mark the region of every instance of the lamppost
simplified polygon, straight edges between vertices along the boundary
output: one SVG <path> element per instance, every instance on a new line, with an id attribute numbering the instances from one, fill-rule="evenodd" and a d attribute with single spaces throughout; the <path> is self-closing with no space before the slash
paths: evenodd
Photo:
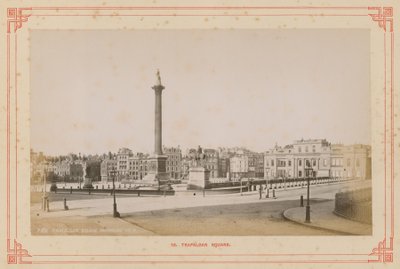
<path id="1" fill-rule="evenodd" d="M 119 212 L 117 210 L 116 198 L 115 189 L 115 176 L 114 174 L 112 178 L 113 180 L 113 217 L 115 218 L 119 218 L 120 216 Z"/>
<path id="2" fill-rule="evenodd" d="M 313 169 L 309 166 L 305 168 L 306 173 L 307 177 L 307 198 L 306 213 L 306 217 L 305 221 L 306 223 L 310 223 L 310 172 L 313 173 Z"/>
<path id="3" fill-rule="evenodd" d="M 47 181 L 46 183 L 47 179 L 47 171 L 44 171 L 43 176 L 43 183 L 44 187 L 43 187 L 42 204 L 42 208 L 45 212 L 46 209 L 47 203 L 46 199 L 47 201 L 47 193 L 46 189 Z"/>
<path id="4" fill-rule="evenodd" d="M 242 177 L 239 178 L 240 184 L 240 194 L 242 197 Z"/>
<path id="5" fill-rule="evenodd" d="M 286 179 L 285 170 L 282 175 L 283 180 L 284 184 L 284 189 L 286 192 Z"/>

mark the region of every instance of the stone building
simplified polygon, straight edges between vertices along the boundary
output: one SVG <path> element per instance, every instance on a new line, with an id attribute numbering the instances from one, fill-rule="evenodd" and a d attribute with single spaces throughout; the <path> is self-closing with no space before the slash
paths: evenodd
<path id="1" fill-rule="evenodd" d="M 311 176 L 320 177 L 362 178 L 370 178 L 370 157 L 368 160 L 369 150 L 370 146 L 362 145 L 352 145 L 348 146 L 338 145 L 332 145 L 324 139 L 310 139 L 306 140 L 302 139 L 294 142 L 293 144 L 282 147 L 276 145 L 273 149 L 265 152 L 264 157 L 264 179 L 287 178 L 306 178 Z"/>
<path id="2" fill-rule="evenodd" d="M 356 144 L 354 145 L 342 146 L 343 160 L 343 175 L 345 178 L 366 179 L 371 179 L 371 148 L 367 145 Z"/>
<path id="3" fill-rule="evenodd" d="M 203 149 L 203 153 L 205 157 L 203 164 L 203 167 L 210 171 L 210 178 L 218 178 L 219 176 L 218 172 L 219 166 L 219 155 L 217 150 L 213 149 Z"/>
<path id="4" fill-rule="evenodd" d="M 37 184 L 43 182 L 44 176 L 49 175 L 53 173 L 55 173 L 56 167 L 53 163 L 45 161 L 41 161 L 43 162 L 31 162 L 30 173 L 31 171 L 31 182 Z"/>
<path id="5" fill-rule="evenodd" d="M 330 172 L 330 144 L 324 139 L 313 139 L 305 140 L 303 139 L 295 141 L 292 145 L 288 145 L 284 147 L 280 147 L 276 145 L 273 149 L 265 152 L 265 171 L 264 178 L 268 179 L 279 178 L 306 178 L 311 176 L 322 177 L 328 177 Z M 308 169 L 305 168 L 312 168 L 312 171 Z"/>
<path id="6" fill-rule="evenodd" d="M 237 155 L 230 158 L 230 170 L 231 178 L 233 179 L 237 179 L 245 177 L 248 177 L 248 173 L 249 167 L 248 157 L 244 155 Z"/>
<path id="7" fill-rule="evenodd" d="M 148 173 L 148 169 L 149 161 L 148 163 L 149 155 L 141 153 L 137 153 L 128 158 L 128 167 L 129 165 L 128 171 L 128 175 L 127 179 L 132 180 L 142 180 Z"/>
<path id="8" fill-rule="evenodd" d="M 249 151 L 244 151 L 239 154 L 230 158 L 230 172 L 232 178 L 237 179 L 242 177 L 249 178 L 264 178 L 264 158 L 263 154 L 253 152 Z"/>
<path id="9" fill-rule="evenodd" d="M 108 159 L 103 160 L 101 167 L 102 180 L 105 181 L 106 180 L 110 181 L 112 179 L 111 175 L 116 174 L 116 181 L 121 181 L 142 180 L 149 172 L 149 155 L 142 153 L 133 153 L 133 151 L 127 148 L 121 148 L 116 155 L 116 159 Z"/>
<path id="10" fill-rule="evenodd" d="M 133 154 L 131 150 L 127 148 L 120 148 L 117 154 L 117 180 L 120 181 L 127 178 L 129 174 L 129 160 L 128 162 L 129 157 L 133 156 Z"/>
<path id="11" fill-rule="evenodd" d="M 72 162 L 69 164 L 70 170 L 69 177 L 69 181 L 76 182 L 83 181 L 83 166 L 81 162 Z"/>
<path id="12" fill-rule="evenodd" d="M 230 161 L 229 157 L 220 157 L 219 160 L 218 173 L 218 177 L 223 178 L 228 178 L 229 180 L 230 174 Z"/>
<path id="13" fill-rule="evenodd" d="M 169 175 L 170 179 L 180 179 L 182 176 L 182 152 L 180 148 L 178 147 L 163 147 L 163 155 L 167 155 L 166 166 L 166 171 Z"/>
<path id="14" fill-rule="evenodd" d="M 105 158 L 101 163 L 100 174 L 101 172 L 101 181 L 105 182 L 112 181 L 113 177 L 115 177 L 117 173 L 117 160 L 113 158 Z"/>
<path id="15" fill-rule="evenodd" d="M 344 146 L 340 144 L 332 144 L 330 154 L 331 152 L 331 159 L 330 157 L 331 167 L 330 176 L 332 177 L 339 178 L 343 178 L 344 176 L 344 169 L 343 148 Z"/>
<path id="16" fill-rule="evenodd" d="M 62 161 L 56 162 L 55 165 L 54 173 L 58 176 L 61 177 L 65 177 L 70 176 L 70 163 L 72 163 L 68 160 L 64 160 Z"/>

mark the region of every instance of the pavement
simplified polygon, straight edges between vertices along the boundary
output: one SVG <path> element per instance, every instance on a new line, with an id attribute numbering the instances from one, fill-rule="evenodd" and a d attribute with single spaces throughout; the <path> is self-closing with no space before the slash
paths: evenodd
<path id="1" fill-rule="evenodd" d="M 304 195 L 306 188 L 295 188 L 286 190 L 283 189 L 275 190 L 276 195 L 276 199 L 272 198 L 272 190 L 270 190 L 270 199 L 265 199 L 265 190 L 263 194 L 263 199 L 259 200 L 259 193 L 256 191 L 232 194 L 212 195 L 206 195 L 204 198 L 201 191 L 193 191 L 188 192 L 184 195 L 178 193 L 174 196 L 143 196 L 139 197 L 135 196 L 117 195 L 118 210 L 122 215 L 131 213 L 157 210 L 196 207 L 235 204 L 241 204 L 259 202 L 271 202 L 279 200 L 298 200 L 300 195 Z M 41 204 L 37 203 L 31 205 L 31 211 L 39 213 L 44 217 L 90 216 L 108 215 L 112 213 L 112 209 L 113 199 L 111 195 L 97 195 L 93 194 L 89 198 L 88 195 L 82 195 L 90 199 L 72 200 L 67 199 L 67 204 L 70 210 L 64 211 L 63 201 L 59 199 L 50 198 L 50 212 L 40 212 Z M 333 199 L 336 192 L 331 189 L 337 189 L 353 183 L 342 183 L 340 184 L 331 184 L 311 187 L 313 198 L 328 199 Z M 54 196 L 68 197 L 68 195 L 59 193 L 61 194 L 51 194 Z M 99 199 L 92 199 L 95 197 Z"/>
<path id="2" fill-rule="evenodd" d="M 160 196 L 145 196 L 141 197 L 118 195 L 117 198 L 118 210 L 122 215 L 137 212 L 168 209 L 197 207 L 234 204 L 241 204 L 259 202 L 271 202 L 279 200 L 298 200 L 300 196 L 305 194 L 306 188 L 301 187 L 286 190 L 282 189 L 276 190 L 276 199 L 270 198 L 266 200 L 264 191 L 262 200 L 257 199 L 259 195 L 258 191 L 246 192 L 242 194 L 207 195 L 203 197 L 202 192 L 189 192 L 190 195 Z M 93 199 L 95 195 L 91 195 L 91 199 L 71 200 L 67 199 L 67 204 L 70 210 L 64 211 L 63 201 L 55 201 L 50 197 L 50 212 L 42 212 L 40 203 L 31 204 L 31 209 L 33 213 L 40 213 L 41 216 L 46 217 L 90 216 L 96 216 L 112 214 L 112 207 L 113 199 L 111 195 L 100 195 L 97 199 Z M 324 199 L 331 200 L 335 198 L 335 193 L 343 188 L 368 184 L 371 182 L 363 181 L 365 182 L 348 182 L 320 185 L 314 185 L 310 188 L 313 199 Z M 68 195 L 62 194 L 55 194 L 63 197 Z M 270 197 L 272 197 L 272 191 L 270 191 Z"/>
<path id="3" fill-rule="evenodd" d="M 284 211 L 283 215 L 286 219 L 302 225 L 308 226 L 308 227 L 330 231 L 347 235 L 372 235 L 372 225 L 362 223 L 355 221 L 350 220 L 339 216 L 333 213 L 335 205 L 335 201 L 323 202 L 313 206 L 311 202 L 311 223 L 305 223 L 305 219 L 306 207 L 301 207 L 291 208 Z"/>
<path id="4" fill-rule="evenodd" d="M 229 206 L 241 208 L 246 212 L 246 203 L 251 208 L 273 208 L 274 202 L 298 201 L 301 195 L 305 196 L 307 188 L 296 187 L 298 188 L 279 189 L 275 190 L 276 198 L 272 198 L 272 193 L 270 189 L 270 198 L 266 198 L 265 190 L 260 200 L 258 191 L 232 194 L 210 195 L 203 196 L 203 192 L 190 192 L 178 193 L 174 196 L 135 196 L 117 195 L 118 210 L 122 218 L 118 225 L 112 217 L 112 211 L 113 199 L 111 195 L 79 195 L 69 196 L 65 194 L 51 194 L 50 201 L 50 212 L 42 212 L 40 203 L 31 203 L 31 209 L 32 223 L 38 224 L 32 228 L 39 234 L 46 234 L 46 231 L 41 231 L 44 222 L 51 224 L 53 229 L 59 229 L 68 234 L 78 234 L 80 227 L 87 227 L 94 231 L 110 234 L 118 234 L 118 231 L 108 231 L 107 227 L 123 226 L 127 234 L 134 234 L 149 235 L 154 230 L 145 228 L 154 222 L 147 222 L 146 218 L 142 221 L 145 225 L 138 223 L 123 223 L 124 219 L 134 214 L 151 215 L 156 211 L 172 212 L 174 217 L 170 222 L 176 222 L 176 218 L 181 216 L 175 212 L 185 209 L 187 213 L 193 211 L 197 208 L 201 211 L 198 215 L 204 215 L 202 208 L 216 206 L 215 211 L 224 206 Z M 344 219 L 333 214 L 334 201 L 335 193 L 346 189 L 369 185 L 370 181 L 353 181 L 309 186 L 312 197 L 311 204 L 311 222 L 306 229 L 315 228 L 326 233 L 357 234 L 371 234 L 372 227 Z M 281 209 L 277 212 L 282 216 L 282 211 L 288 208 L 285 212 L 284 217 L 300 224 L 304 224 L 305 208 L 292 208 L 294 204 Z M 63 200 L 66 196 L 69 210 L 64 211 Z M 231 221 L 236 223 L 239 210 Z M 251 217 L 258 215 L 256 211 Z M 208 208 L 206 213 L 213 210 Z M 135 227 L 128 226 L 133 224 Z"/>

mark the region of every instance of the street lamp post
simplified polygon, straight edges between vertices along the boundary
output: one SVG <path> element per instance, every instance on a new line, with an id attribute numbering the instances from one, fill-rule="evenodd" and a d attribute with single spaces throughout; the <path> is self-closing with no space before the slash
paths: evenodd
<path id="1" fill-rule="evenodd" d="M 43 175 L 43 186 L 44 184 L 43 188 L 42 203 L 42 208 L 45 212 L 46 209 L 47 201 L 46 202 L 47 198 L 47 193 L 46 189 L 47 181 L 46 183 L 47 179 L 47 172 L 44 172 Z"/>
<path id="2" fill-rule="evenodd" d="M 116 198 L 115 189 L 115 175 L 111 178 L 113 178 L 113 217 L 115 218 L 119 218 L 120 216 L 119 212 L 117 210 Z"/>
<path id="3" fill-rule="evenodd" d="M 242 197 L 242 177 L 239 178 L 240 184 L 240 194 Z"/>
<path id="4" fill-rule="evenodd" d="M 286 176 L 284 172 L 282 176 L 283 177 L 284 187 L 285 192 L 286 190 Z"/>
<path id="5" fill-rule="evenodd" d="M 310 223 L 311 222 L 310 219 L 310 171 L 314 171 L 313 170 L 312 168 L 306 168 L 307 172 L 308 170 L 307 177 L 307 198 L 306 213 L 306 217 L 305 221 L 306 223 Z"/>

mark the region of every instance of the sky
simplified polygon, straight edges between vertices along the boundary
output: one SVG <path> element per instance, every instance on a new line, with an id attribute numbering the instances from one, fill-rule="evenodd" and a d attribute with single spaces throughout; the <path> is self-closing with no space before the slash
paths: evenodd
<path id="1" fill-rule="evenodd" d="M 276 144 L 283 145 L 289 144 L 298 139 L 326 139 L 331 142 L 348 144 L 359 143 L 370 144 L 370 94 L 369 31 L 360 29 L 294 29 L 290 30 L 268 29 L 248 30 L 32 30 L 30 39 L 31 59 L 31 149 L 53 155 L 67 154 L 71 152 L 91 154 L 117 151 L 122 147 L 128 147 L 134 151 L 151 153 L 154 148 L 154 92 L 151 88 L 156 82 L 156 72 L 159 68 L 163 85 L 163 145 L 185 148 L 201 146 L 211 148 L 241 146 L 260 152 L 267 150 Z"/>

